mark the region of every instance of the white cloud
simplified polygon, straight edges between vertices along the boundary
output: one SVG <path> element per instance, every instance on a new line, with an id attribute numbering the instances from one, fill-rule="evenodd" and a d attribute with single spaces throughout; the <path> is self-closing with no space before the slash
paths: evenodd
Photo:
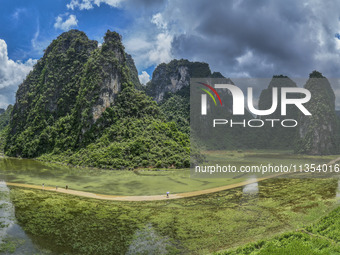
<path id="1" fill-rule="evenodd" d="M 161 33 L 156 36 L 155 44 L 153 48 L 149 53 L 149 60 L 153 63 L 157 63 L 168 62 L 172 60 L 171 49 L 171 45 L 173 38 L 173 36 L 168 33 Z"/>
<path id="2" fill-rule="evenodd" d="M 124 35 L 124 44 L 127 50 L 133 57 L 138 68 L 139 69 L 143 69 L 152 65 L 157 65 L 163 62 L 169 62 L 173 57 L 171 51 L 173 38 L 174 34 L 170 28 L 168 23 L 161 12 L 155 12 L 153 8 L 153 3 L 146 1 L 135 1 L 113 0 L 70 0 L 69 4 L 67 4 L 67 8 L 73 10 L 77 9 L 82 10 L 89 10 L 102 5 L 100 4 L 105 4 L 109 6 L 126 10 L 129 14 L 134 17 L 134 24 L 129 28 L 129 32 Z M 138 10 L 136 6 L 141 7 Z M 143 11 L 144 15 L 140 15 Z M 145 9 L 142 8 L 143 5 Z"/>
<path id="3" fill-rule="evenodd" d="M 0 94 L 0 108 L 6 109 L 7 107 L 10 103 L 7 97 Z"/>
<path id="4" fill-rule="evenodd" d="M 26 12 L 26 9 L 24 8 L 16 8 L 14 12 L 11 16 L 15 21 L 19 20 L 21 15 L 22 14 Z"/>
<path id="5" fill-rule="evenodd" d="M 133 37 L 128 40 L 124 43 L 124 45 L 127 49 L 132 50 L 136 52 L 141 51 L 146 51 L 152 47 L 152 43 L 146 38 L 142 35 L 137 35 L 136 33 L 136 37 Z"/>
<path id="6" fill-rule="evenodd" d="M 39 36 L 40 32 L 40 24 L 38 23 L 36 32 L 34 34 L 33 39 L 32 37 L 31 42 L 33 49 L 39 48 L 38 47 L 38 42 L 37 40 Z"/>
<path id="7" fill-rule="evenodd" d="M 119 7 L 122 0 L 71 0 L 71 1 L 68 5 L 67 3 L 67 8 L 73 10 L 77 8 L 81 10 L 89 10 L 95 7 L 93 6 L 95 5 L 99 7 L 102 4 L 100 3 L 104 3 L 112 7 Z"/>
<path id="8" fill-rule="evenodd" d="M 156 13 L 158 14 L 153 15 L 151 21 L 152 23 L 156 24 L 157 27 L 161 29 L 166 29 L 167 27 L 167 23 L 165 22 L 161 13 Z"/>
<path id="9" fill-rule="evenodd" d="M 142 71 L 142 74 L 138 75 L 139 81 L 140 79 L 141 84 L 145 84 L 144 85 L 148 82 L 150 81 L 150 76 L 146 71 Z"/>
<path id="10" fill-rule="evenodd" d="M 69 15 L 66 13 L 65 15 L 59 15 L 56 19 L 56 23 L 55 21 L 54 28 L 56 29 L 60 29 L 64 31 L 66 31 L 70 29 L 72 27 L 77 26 L 78 22 L 78 21 L 75 15 L 71 14 Z M 66 17 L 64 21 L 63 19 L 63 16 L 65 16 Z"/>
<path id="11" fill-rule="evenodd" d="M 166 31 L 158 33 L 152 34 L 147 36 L 143 35 L 134 34 L 125 41 L 124 42 L 126 49 L 133 57 L 135 61 L 137 67 L 141 69 L 146 68 L 152 65 L 157 65 L 164 62 L 170 62 L 173 58 L 171 51 L 172 45 L 173 35 L 172 35 Z"/>
<path id="12" fill-rule="evenodd" d="M 283 74 L 293 77 L 306 77 L 312 70 L 317 69 L 329 77 L 340 77 L 340 40 L 334 37 L 335 33 L 340 33 L 340 24 L 338 11 L 340 7 L 339 1 L 324 1 L 320 0 L 302 1 L 288 0 L 284 2 L 264 0 L 257 4 L 252 2 L 239 0 L 231 1 L 218 0 L 213 4 L 203 0 L 188 1 L 176 0 L 167 1 L 133 0 L 69 0 L 68 9 L 91 9 L 104 4 L 124 10 L 124 15 L 130 16 L 132 21 L 127 27 L 120 30 L 123 35 L 123 41 L 127 51 L 132 55 L 139 70 L 144 70 L 153 65 L 157 65 L 175 58 L 186 58 L 193 61 L 203 61 L 209 63 L 212 71 L 219 71 L 224 75 L 230 77 L 270 77 L 275 74 Z"/>
<path id="13" fill-rule="evenodd" d="M 172 50 L 172 43 L 174 35 L 173 31 L 168 27 L 168 23 L 164 19 L 161 13 L 157 13 L 151 17 L 146 17 L 138 20 L 133 29 L 139 32 L 135 33 L 130 33 L 127 38 L 124 42 L 124 44 L 128 52 L 131 53 L 135 61 L 137 67 L 141 69 L 147 68 L 152 65 L 157 65 L 164 62 L 170 62 L 173 58 L 171 50 Z"/>
<path id="14" fill-rule="evenodd" d="M 23 63 L 19 61 L 16 62 L 8 58 L 7 44 L 4 40 L 0 39 L 0 108 L 4 108 L 10 103 L 14 102 L 15 91 L 17 90 L 17 86 L 24 80 L 27 74 L 31 71 L 33 67 L 37 60 L 30 59 Z"/>
<path id="15" fill-rule="evenodd" d="M 51 42 L 51 38 L 45 36 L 41 36 L 40 29 L 40 23 L 38 18 L 37 21 L 36 30 L 32 37 L 31 42 L 31 50 L 29 51 L 25 51 L 20 49 L 22 58 L 27 58 L 27 56 L 33 56 L 31 55 L 38 56 L 36 55 L 40 56 L 44 53 L 43 52 Z"/>

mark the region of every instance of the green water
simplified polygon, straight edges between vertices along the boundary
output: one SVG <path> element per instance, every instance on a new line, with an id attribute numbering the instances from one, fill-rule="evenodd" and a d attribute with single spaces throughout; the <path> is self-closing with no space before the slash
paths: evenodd
<path id="1" fill-rule="evenodd" d="M 46 250 L 61 254 L 72 250 L 77 254 L 94 254 L 90 251 L 99 247 L 109 247 L 100 254 L 110 254 L 111 249 L 122 250 L 130 254 L 143 253 L 147 254 L 154 250 L 161 251 L 164 245 L 179 248 L 183 253 L 206 254 L 214 251 L 232 247 L 302 227 L 315 221 L 337 206 L 340 194 L 339 181 L 335 179 L 303 179 L 283 178 L 267 180 L 225 191 L 188 198 L 172 200 L 143 202 L 98 201 L 38 190 L 30 190 L 11 187 L 11 197 L 16 210 L 16 216 L 20 225 L 32 239 L 33 245 L 23 245 L 21 249 L 39 246 L 39 250 Z M 45 163 L 33 160 L 9 158 L 0 158 L 0 179 L 11 182 L 64 187 L 68 185 L 71 189 L 115 195 L 145 195 L 164 194 L 168 191 L 175 193 L 206 189 L 238 182 L 250 176 L 236 179 L 218 178 L 198 179 L 190 178 L 190 169 L 179 169 L 124 171 L 103 170 L 87 168 L 81 168 Z M 206 153 L 208 161 L 222 164 L 226 161 L 236 165 L 267 163 L 323 163 L 339 156 L 315 157 L 295 155 L 287 153 L 262 151 L 248 152 L 237 152 L 228 151 Z M 87 252 L 80 252 L 79 247 Z M 84 233 L 80 239 L 79 233 Z M 110 236 L 109 241 L 104 238 Z"/>
<path id="2" fill-rule="evenodd" d="M 17 224 L 15 217 L 15 211 L 10 199 L 10 191 L 4 182 L 0 182 L 0 254 L 10 254 L 17 255 L 34 254 L 38 254 L 39 248 L 34 245 L 30 239 L 26 234 L 22 228 Z"/>
<path id="3" fill-rule="evenodd" d="M 45 192 L 41 190 L 31 190 L 15 187 L 11 187 L 11 197 L 16 209 L 16 215 L 20 224 L 28 233 L 33 238 L 33 242 L 43 249 L 50 250 L 58 254 L 161 254 L 165 245 L 179 250 L 180 254 L 209 254 L 215 251 L 233 247 L 257 240 L 271 237 L 283 232 L 295 230 L 315 222 L 336 207 L 339 195 L 339 181 L 335 179 L 271 179 L 237 188 L 200 196 L 181 199 L 141 202 L 130 202 L 108 201 L 81 198 L 57 193 Z"/>
<path id="4" fill-rule="evenodd" d="M 71 189 L 103 194 L 118 195 L 155 195 L 166 194 L 168 191 L 173 194 L 206 189 L 222 186 L 235 183 L 251 178 L 251 175 L 227 176 L 231 178 L 190 178 L 190 170 L 186 169 L 140 170 L 136 171 L 120 170 L 103 170 L 90 168 L 65 166 L 58 164 L 44 163 L 39 161 L 27 159 L 7 158 L 0 158 L 0 179 L 10 182 L 49 186 L 54 187 L 65 187 L 66 185 Z M 325 163 L 337 157 L 335 156 L 312 157 L 308 156 L 294 155 L 289 152 L 281 151 L 251 151 L 247 152 L 227 151 L 206 152 L 207 162 L 214 164 L 231 164 L 240 167 L 241 165 L 277 164 L 282 164 Z"/>
<path id="5" fill-rule="evenodd" d="M 0 179 L 10 182 L 39 185 L 52 186 L 65 187 L 67 184 L 70 189 L 114 195 L 151 195 L 164 194 L 168 191 L 172 193 L 178 193 L 211 188 L 230 184 L 239 181 L 231 179 L 194 179 L 190 178 L 190 169 L 163 170 L 154 171 L 146 170 L 133 171 L 109 170 L 103 170 L 87 168 L 82 168 L 70 167 L 57 164 L 50 164 L 28 159 L 2 158 L 0 161 Z"/>

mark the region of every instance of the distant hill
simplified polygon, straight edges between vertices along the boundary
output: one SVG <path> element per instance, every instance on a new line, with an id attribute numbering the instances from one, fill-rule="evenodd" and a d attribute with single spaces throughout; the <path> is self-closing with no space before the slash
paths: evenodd
<path id="1" fill-rule="evenodd" d="M 10 117 L 12 112 L 13 106 L 11 105 L 9 105 L 6 110 L 3 111 L 0 115 L 0 152 L 3 152 L 4 146 L 5 141 L 8 129 L 8 126 L 10 121 Z"/>
<path id="2" fill-rule="evenodd" d="M 212 73 L 208 64 L 203 62 L 192 62 L 186 59 L 176 60 L 176 59 L 171 61 L 167 64 L 163 63 L 157 66 L 152 75 L 152 79 L 146 86 L 146 93 L 154 98 L 158 103 L 167 98 L 167 94 L 171 93 L 172 94 L 176 93 L 184 96 L 189 97 L 189 92 L 190 78 L 204 78 L 208 77 L 217 78 L 225 78 L 218 72 Z"/>
<path id="3" fill-rule="evenodd" d="M 281 149 L 293 149 L 297 138 L 297 128 L 285 128 L 278 125 L 277 127 L 273 128 L 267 126 L 262 129 L 263 135 L 262 133 L 264 144 L 262 145 L 266 148 Z M 278 106 L 275 112 L 271 114 L 263 117 L 266 119 L 282 119 L 280 106 L 281 104 L 281 93 L 280 88 L 285 87 L 298 87 L 289 77 L 281 75 L 274 75 L 267 89 L 262 90 L 259 100 L 259 109 L 262 110 L 270 109 L 272 105 L 272 94 L 273 88 L 278 88 Z M 284 119 L 298 119 L 298 108 L 292 105 L 287 105 L 287 114 Z M 292 93 L 288 95 L 292 98 L 296 98 L 298 95 Z"/>
<path id="4" fill-rule="evenodd" d="M 190 119 L 190 78 L 205 78 L 209 77 L 214 78 L 224 78 L 222 74 L 218 72 L 211 72 L 209 64 L 202 62 L 194 62 L 184 59 L 179 59 L 181 60 L 174 59 L 167 64 L 163 63 L 157 66 L 153 72 L 151 81 L 146 85 L 145 89 L 146 93 L 154 99 L 159 105 L 162 111 L 166 116 L 168 121 L 175 121 L 179 126 L 182 132 L 189 133 Z"/>
<path id="5" fill-rule="evenodd" d="M 0 115 L 0 132 L 8 126 L 10 120 L 10 116 L 12 112 L 13 106 L 11 105 L 9 105 L 6 110 L 2 109 L 3 110 L 4 110 Z"/>
<path id="6" fill-rule="evenodd" d="M 296 152 L 314 155 L 333 154 L 337 154 L 339 150 L 339 122 L 335 110 L 335 94 L 327 78 L 323 76 L 320 72 L 313 71 L 310 75 L 310 77 L 304 87 L 311 92 L 311 100 L 305 104 L 306 108 L 311 112 L 312 116 L 307 116 L 300 114 L 299 133 L 299 139 L 296 144 Z"/>

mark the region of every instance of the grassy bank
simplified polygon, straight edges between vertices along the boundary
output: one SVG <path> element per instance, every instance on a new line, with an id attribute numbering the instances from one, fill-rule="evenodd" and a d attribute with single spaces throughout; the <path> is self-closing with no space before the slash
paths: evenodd
<path id="1" fill-rule="evenodd" d="M 340 254 L 340 246 L 339 242 L 335 242 L 322 236 L 315 235 L 312 233 L 305 233 L 304 230 L 294 232 L 289 232 L 276 237 L 269 240 L 258 241 L 258 242 L 249 244 L 240 248 L 234 250 L 223 252 L 215 253 L 215 255 L 250 255 L 248 254 L 257 255 L 287 255 L 285 254 L 294 255 L 317 255 Z M 318 226 L 318 223 L 314 224 Z"/>
<path id="2" fill-rule="evenodd" d="M 118 202 L 98 201 L 41 191 L 18 188 L 11 188 L 11 197 L 16 209 L 16 216 L 20 224 L 39 244 L 56 252 L 71 254 L 120 254 L 126 252 L 132 254 L 148 249 L 156 254 L 169 253 L 175 253 L 203 254 L 233 247 L 272 236 L 276 234 L 300 228 L 317 220 L 336 206 L 337 180 L 325 179 L 298 180 L 292 179 L 275 179 L 259 183 L 257 192 L 248 192 L 245 188 L 241 188 L 185 199 L 151 202 Z"/>
<path id="3" fill-rule="evenodd" d="M 297 230 L 293 232 L 289 232 L 270 239 L 264 240 L 249 244 L 239 248 L 224 252 L 215 253 L 221 255 L 232 255 L 237 254 L 241 255 L 258 254 L 264 255 L 265 254 L 304 254 L 308 255 L 335 254 L 340 254 L 340 206 L 315 223 L 309 226 Z"/>

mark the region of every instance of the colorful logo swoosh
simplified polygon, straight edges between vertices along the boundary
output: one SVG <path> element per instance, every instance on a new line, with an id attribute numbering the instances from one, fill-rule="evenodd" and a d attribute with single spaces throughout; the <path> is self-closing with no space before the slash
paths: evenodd
<path id="1" fill-rule="evenodd" d="M 220 97 L 216 90 L 211 86 L 207 84 L 201 82 L 197 82 L 200 84 L 210 89 L 217 97 L 222 107 L 222 102 Z M 202 88 L 200 88 L 204 91 L 212 98 L 215 104 L 216 106 L 217 104 L 215 98 L 213 96 L 208 90 Z"/>

